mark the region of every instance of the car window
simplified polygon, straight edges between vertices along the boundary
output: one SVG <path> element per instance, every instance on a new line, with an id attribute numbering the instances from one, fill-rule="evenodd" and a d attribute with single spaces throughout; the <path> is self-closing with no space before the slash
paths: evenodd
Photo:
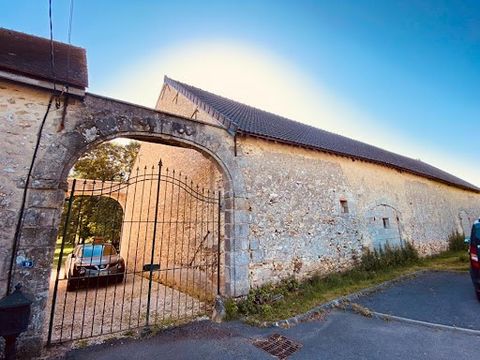
<path id="1" fill-rule="evenodd" d="M 478 224 L 474 224 L 472 228 L 472 232 L 471 241 L 479 242 L 480 240 L 480 223 L 476 223 Z"/>
<path id="2" fill-rule="evenodd" d="M 103 244 L 99 245 L 92 245 L 84 246 L 83 248 L 81 257 L 94 257 L 107 256 L 116 255 L 116 251 L 114 247 L 112 245 L 106 244 Z"/>

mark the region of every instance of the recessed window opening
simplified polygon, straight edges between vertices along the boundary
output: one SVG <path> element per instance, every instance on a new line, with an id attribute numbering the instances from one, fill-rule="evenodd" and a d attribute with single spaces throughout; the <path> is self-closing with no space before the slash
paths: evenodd
<path id="1" fill-rule="evenodd" d="M 345 214 L 349 213 L 349 209 L 347 200 L 340 200 L 341 210 L 342 213 Z"/>
<path id="2" fill-rule="evenodd" d="M 383 227 L 386 229 L 390 228 L 389 218 L 383 218 Z"/>

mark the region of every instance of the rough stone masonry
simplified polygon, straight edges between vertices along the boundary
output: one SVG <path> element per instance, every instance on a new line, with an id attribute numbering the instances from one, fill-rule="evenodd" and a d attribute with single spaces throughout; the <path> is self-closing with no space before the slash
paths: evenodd
<path id="1" fill-rule="evenodd" d="M 480 213 L 479 189 L 460 181 L 456 183 L 390 166 L 353 155 L 347 156 L 306 146 L 252 133 L 238 128 L 234 120 L 239 109 L 245 109 L 243 103 L 227 103 L 204 91 L 203 98 L 195 96 L 193 89 L 167 81 L 160 96 L 156 111 L 77 91 L 68 97 L 61 95 L 59 109 L 53 106 L 47 117 L 28 192 L 20 237 L 15 259 L 25 258 L 33 261 L 33 268 L 24 268 L 15 261 L 13 283 L 21 282 L 27 292 L 34 300 L 31 323 L 28 332 L 22 335 L 21 349 L 25 357 L 38 353 L 43 344 L 49 283 L 58 227 L 67 188 L 67 174 L 80 156 L 102 142 L 121 137 L 185 148 L 201 154 L 199 164 L 189 164 L 189 171 L 198 172 L 198 178 L 221 179 L 224 208 L 223 294 L 227 296 L 243 296 L 252 287 L 293 275 L 301 277 L 317 272 L 338 271 L 349 266 L 361 253 L 364 247 L 411 242 L 424 256 L 446 249 L 448 236 L 455 231 L 465 233 Z M 0 58 L 0 194 L 0 290 L 5 294 L 16 224 L 20 214 L 21 200 L 38 130 L 52 93 L 51 86 L 45 79 L 29 72 L 5 71 Z M 261 114 L 269 119 L 264 125 L 265 133 L 275 127 L 275 121 L 286 121 L 257 109 L 247 108 L 246 114 Z M 214 107 L 219 103 L 230 104 L 228 114 Z M 165 160 L 181 166 L 172 150 Z M 38 48 L 44 47 L 48 55 L 49 44 L 34 38 Z M 17 54 L 14 66 L 21 64 L 21 54 Z M 249 121 L 253 125 L 259 119 L 252 116 Z M 1 41 L 2 47 L 14 40 Z M 210 103 L 204 99 L 216 99 L 217 103 Z M 205 159 L 215 166 L 205 166 Z M 66 105 L 66 117 L 62 116 Z M 289 137 L 288 130 L 282 136 Z"/>
<path id="2" fill-rule="evenodd" d="M 87 94 L 82 99 L 70 97 L 68 107 L 68 113 L 60 130 L 59 125 L 62 120 L 62 109 L 54 109 L 49 113 L 42 136 L 40 148 L 33 170 L 16 257 L 33 260 L 34 268 L 22 268 L 19 263 L 14 266 L 13 283 L 21 282 L 26 290 L 34 299 L 32 320 L 28 332 L 22 335 L 21 348 L 32 354 L 42 346 L 50 275 L 59 222 L 67 188 L 67 176 L 74 163 L 81 155 L 101 142 L 121 136 L 139 139 L 146 139 L 167 144 L 193 148 L 212 159 L 223 174 L 225 212 L 233 215 L 225 223 L 224 284 L 223 293 L 227 296 L 241 296 L 249 290 L 247 241 L 248 223 L 241 220 L 248 218 L 243 178 L 233 157 L 233 139 L 223 128 Z M 0 239 L 2 253 L 0 258 L 1 276 L 0 281 L 1 289 L 5 294 L 16 223 L 17 223 L 25 179 L 31 159 L 37 131 L 51 92 L 7 81 L 0 81 L 1 135 L 4 147 L 0 157 L 2 183 L 0 188 L 1 194 L 0 213 L 2 217 Z"/>

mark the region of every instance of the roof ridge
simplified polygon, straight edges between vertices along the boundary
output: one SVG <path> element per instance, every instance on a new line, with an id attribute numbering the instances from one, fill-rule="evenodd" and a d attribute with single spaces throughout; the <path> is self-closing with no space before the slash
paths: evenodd
<path id="1" fill-rule="evenodd" d="M 50 42 L 50 39 L 48 38 L 24 32 L 14 30 L 2 27 L 0 27 L 0 31 L 4 31 L 13 33 L 38 39 L 39 40 L 47 42 Z M 61 41 L 60 41 L 53 39 L 54 43 L 63 45 L 69 47 L 85 50 L 83 47 L 74 45 Z"/>
<path id="2" fill-rule="evenodd" d="M 220 95 L 214 93 L 195 86 L 178 81 L 169 77 L 165 75 L 163 79 L 171 85 L 173 85 L 172 82 L 180 86 L 183 90 L 203 103 L 206 103 L 199 99 L 184 86 L 187 86 L 193 88 L 228 101 L 233 102 L 246 107 L 256 110 L 265 114 L 269 114 L 300 125 L 308 127 L 315 130 L 320 131 L 338 136 L 370 146 L 372 146 L 382 150 L 392 152 L 373 145 L 371 145 L 363 142 L 332 131 L 327 130 L 289 118 L 280 114 L 265 110 L 245 103 L 240 101 L 234 100 L 224 96 Z M 212 108 L 213 110 L 234 123 L 238 123 L 236 121 L 227 117 L 216 110 Z M 212 107 L 207 104 L 207 106 Z"/>
<path id="3" fill-rule="evenodd" d="M 215 96 L 231 102 L 235 102 L 236 103 L 267 114 L 276 116 L 295 123 L 303 125 L 308 126 L 317 130 L 327 131 L 322 129 L 288 118 L 280 114 L 269 111 L 267 111 L 249 104 L 220 95 L 214 93 L 210 91 L 188 84 L 179 81 L 168 77 L 169 76 L 165 75 L 164 80 L 169 82 L 173 82 L 179 85 L 191 94 L 189 90 L 184 87 L 187 86 Z M 229 119 L 233 122 L 236 122 L 232 119 Z M 193 93 L 192 96 L 196 96 Z M 333 132 L 329 133 L 337 134 Z M 340 136 L 342 135 L 336 134 Z"/>
<path id="4" fill-rule="evenodd" d="M 317 131 L 321 131 L 325 133 L 332 134 L 354 142 L 376 148 L 380 150 L 385 151 L 394 155 L 400 156 L 416 161 L 420 161 L 427 165 L 432 166 L 418 159 L 416 159 L 400 154 L 394 152 L 390 150 L 385 149 L 375 145 L 369 144 L 365 142 L 331 131 L 327 130 L 289 118 L 279 114 L 264 110 L 248 104 L 220 95 L 211 92 L 195 86 L 183 83 L 179 81 L 169 78 L 165 74 L 165 80 L 168 80 L 170 84 L 170 82 L 174 82 L 179 85 L 187 92 L 192 95 L 192 97 L 198 98 L 188 90 L 185 86 L 188 86 L 232 102 L 254 109 L 263 113 L 279 117 L 285 120 L 313 129 Z M 233 119 L 227 118 L 232 122 L 236 123 Z M 220 113 L 218 113 L 222 116 L 227 117 Z M 219 112 L 215 108 L 214 111 Z M 203 100 L 198 99 L 203 103 Z"/>
<path id="5" fill-rule="evenodd" d="M 195 87 L 178 81 L 170 78 L 166 74 L 164 77 L 164 82 L 174 87 L 178 91 L 188 98 L 197 105 L 201 105 L 206 112 L 211 115 L 217 118 L 217 120 L 221 121 L 224 126 L 227 121 L 227 131 L 234 134 L 238 128 L 238 123 L 232 119 L 226 116 L 202 100 L 197 96 L 187 89 L 186 86 L 190 86 L 202 91 L 207 92 L 207 91 Z M 228 101 L 229 99 L 224 98 Z"/>
<path id="6" fill-rule="evenodd" d="M 460 178 L 421 160 L 410 157 L 336 133 L 294 120 L 288 118 L 284 116 L 254 107 L 172 79 L 165 76 L 165 82 L 171 85 L 196 104 L 200 104 L 218 116 L 236 125 L 238 131 L 247 134 L 293 145 L 305 147 L 378 164 L 417 175 L 464 189 L 480 192 L 480 188 Z"/>

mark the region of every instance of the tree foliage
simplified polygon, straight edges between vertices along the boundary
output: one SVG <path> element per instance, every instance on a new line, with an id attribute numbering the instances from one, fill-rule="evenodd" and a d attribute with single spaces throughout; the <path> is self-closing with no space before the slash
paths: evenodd
<path id="1" fill-rule="evenodd" d="M 127 178 L 132 168 L 139 150 L 140 144 L 133 141 L 125 145 L 116 144 L 111 142 L 107 142 L 100 145 L 80 158 L 76 163 L 73 169 L 72 175 L 76 178 L 91 179 L 106 181 L 121 181 Z"/>
<path id="2" fill-rule="evenodd" d="M 118 246 L 123 218 L 123 211 L 121 205 L 114 199 L 104 196 L 77 196 L 73 200 L 68 224 L 65 235 L 65 242 L 72 244 L 82 241 L 87 241 L 94 237 L 101 237 L 106 241 Z M 71 172 L 72 176 L 76 178 L 105 181 L 126 181 L 131 171 L 140 147 L 138 141 L 123 145 L 107 142 L 99 146 L 87 153 L 78 160 Z M 63 212 L 59 230 L 59 236 L 63 236 L 68 206 L 66 202 Z M 77 186 L 81 186 L 81 182 L 77 182 Z"/>

